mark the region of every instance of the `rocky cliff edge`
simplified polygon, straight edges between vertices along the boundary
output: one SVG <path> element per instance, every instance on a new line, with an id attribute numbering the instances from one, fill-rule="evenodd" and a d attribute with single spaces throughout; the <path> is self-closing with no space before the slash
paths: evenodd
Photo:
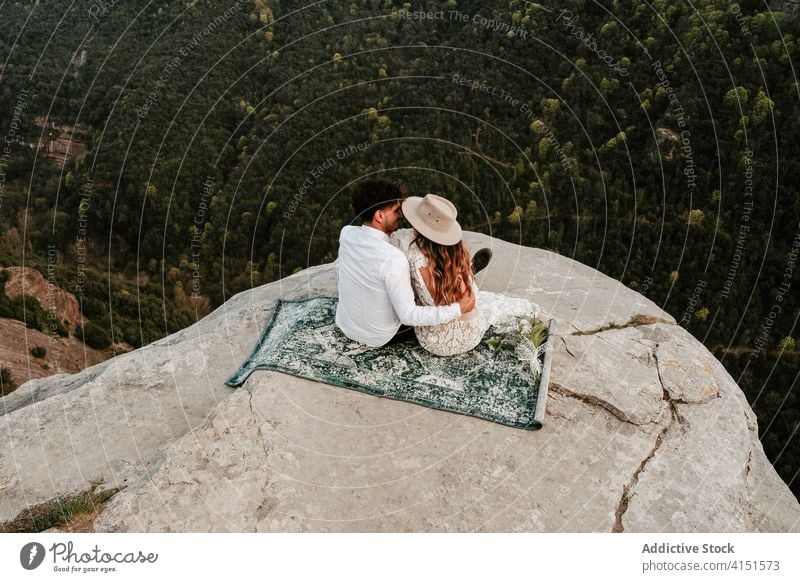
<path id="1" fill-rule="evenodd" d="M 118 490 L 94 522 L 94 531 L 497 531 L 501 532 L 612 531 L 770 532 L 800 531 L 800 505 L 767 460 L 758 438 L 756 419 L 740 388 L 708 350 L 654 303 L 594 269 L 548 251 L 522 247 L 474 233 L 466 233 L 471 248 L 492 247 L 495 259 L 479 278 L 481 288 L 529 298 L 558 322 L 544 429 L 535 433 L 270 372 L 254 372 L 240 390 L 223 385 L 253 348 L 277 299 L 337 294 L 335 265 L 322 265 L 237 295 L 201 321 L 160 341 L 73 374 L 31 380 L 0 402 L 6 441 L 0 453 L 0 523 L 8 523 L 28 508 L 62 496 L 93 490 Z"/>

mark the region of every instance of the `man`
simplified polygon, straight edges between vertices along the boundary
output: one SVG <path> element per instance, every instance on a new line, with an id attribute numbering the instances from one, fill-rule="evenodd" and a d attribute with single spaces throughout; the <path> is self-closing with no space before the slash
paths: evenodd
<path id="1" fill-rule="evenodd" d="M 356 185 L 352 198 L 353 208 L 362 220 L 362 226 L 344 226 L 340 234 L 338 263 L 339 277 L 339 300 L 336 313 L 336 324 L 347 337 L 373 347 L 383 346 L 394 338 L 401 326 L 434 326 L 448 323 L 475 308 L 475 298 L 471 292 L 458 302 L 445 306 L 416 306 L 410 279 L 410 266 L 404 253 L 390 243 L 389 236 L 396 230 L 402 217 L 401 202 L 407 195 L 402 186 L 383 180 L 365 180 Z"/>

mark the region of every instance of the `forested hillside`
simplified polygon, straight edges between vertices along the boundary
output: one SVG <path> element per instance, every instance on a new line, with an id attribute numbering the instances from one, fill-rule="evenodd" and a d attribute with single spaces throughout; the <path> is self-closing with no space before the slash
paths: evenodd
<path id="1" fill-rule="evenodd" d="M 258 0 L 146 3 L 50 0 L 0 4 L 0 203 L 0 262 L 46 268 L 50 257 L 54 281 L 80 297 L 93 345 L 123 341 L 138 347 L 186 326 L 238 292 L 336 257 L 337 232 L 353 219 L 347 188 L 357 179 L 376 174 L 405 182 L 412 194 L 441 193 L 457 203 L 463 227 L 529 246 L 548 248 L 596 268 L 653 299 L 712 350 L 741 385 L 758 415 L 762 442 L 782 477 L 800 494 L 797 322 L 799 311 L 797 253 L 800 248 L 800 106 L 798 19 L 791 2 L 668 1 L 535 3 L 518 0 L 399 3 L 388 0 L 299 2 Z M 37 126 L 38 115 L 88 148 L 61 167 L 37 148 L 53 129 Z"/>

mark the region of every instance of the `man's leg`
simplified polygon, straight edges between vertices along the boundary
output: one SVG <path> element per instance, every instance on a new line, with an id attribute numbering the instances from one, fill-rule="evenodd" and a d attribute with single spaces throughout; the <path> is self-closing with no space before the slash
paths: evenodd
<path id="1" fill-rule="evenodd" d="M 410 342 L 417 343 L 416 336 L 414 332 L 414 327 L 402 325 L 398 331 L 385 345 L 386 346 L 392 345 L 404 342 Z"/>

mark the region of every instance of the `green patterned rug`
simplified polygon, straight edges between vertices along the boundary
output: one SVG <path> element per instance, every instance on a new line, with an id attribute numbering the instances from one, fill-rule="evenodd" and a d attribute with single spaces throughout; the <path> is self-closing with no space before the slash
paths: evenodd
<path id="1" fill-rule="evenodd" d="M 436 409 L 474 416 L 518 428 L 533 430 L 541 429 L 544 416 L 552 341 L 553 321 L 549 326 L 549 335 L 541 357 L 542 373 L 535 376 L 529 366 L 509 351 L 491 349 L 486 340 L 501 338 L 490 329 L 480 344 L 470 352 L 449 357 L 439 357 L 426 351 L 415 342 L 402 342 L 380 348 L 369 348 L 344 336 L 334 324 L 337 297 L 319 297 L 300 301 L 278 300 L 270 320 L 252 353 L 226 382 L 228 386 L 239 387 L 254 370 L 272 370 L 392 399 L 407 401 Z"/>

